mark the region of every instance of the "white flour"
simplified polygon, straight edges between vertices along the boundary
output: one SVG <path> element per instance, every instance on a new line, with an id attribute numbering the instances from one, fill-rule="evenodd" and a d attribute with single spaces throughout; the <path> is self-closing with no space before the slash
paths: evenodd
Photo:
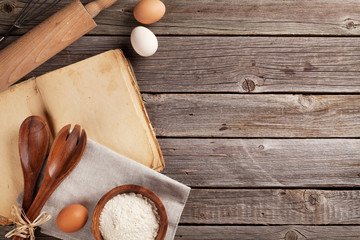
<path id="1" fill-rule="evenodd" d="M 158 234 L 159 226 L 159 216 L 155 204 L 149 199 L 140 194 L 130 193 L 124 193 L 116 196 L 106 203 L 100 215 L 100 231 L 104 240 L 120 240 L 124 239 L 129 240 L 154 240 Z"/>

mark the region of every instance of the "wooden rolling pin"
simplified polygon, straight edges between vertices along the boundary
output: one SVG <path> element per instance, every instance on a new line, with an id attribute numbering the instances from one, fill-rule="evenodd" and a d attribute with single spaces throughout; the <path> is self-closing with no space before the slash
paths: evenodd
<path id="1" fill-rule="evenodd" d="M 7 89 L 11 85 L 20 79 L 69 45 L 94 28 L 96 24 L 93 19 L 96 16 L 103 10 L 109 7 L 117 1 L 115 0 L 96 0 L 84 6 L 79 0 L 76 0 L 49 18 L 8 46 L 0 52 L 0 92 Z"/>

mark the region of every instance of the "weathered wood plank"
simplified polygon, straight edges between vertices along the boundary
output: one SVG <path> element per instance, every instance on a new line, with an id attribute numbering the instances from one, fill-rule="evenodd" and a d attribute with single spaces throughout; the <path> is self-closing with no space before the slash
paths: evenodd
<path id="1" fill-rule="evenodd" d="M 153 31 L 158 34 L 228 34 L 234 35 L 239 34 L 247 35 L 258 34 L 303 34 L 326 35 L 360 35 L 358 15 L 360 8 L 357 0 L 344 0 L 340 1 L 332 0 L 286 0 L 272 0 L 260 1 L 246 0 L 240 1 L 222 0 L 218 1 L 210 0 L 195 1 L 191 0 L 169 0 L 165 1 L 167 12 L 162 20 L 150 26 Z M 96 19 L 99 26 L 90 34 L 124 34 L 128 35 L 134 26 L 139 25 L 132 16 L 132 10 L 138 0 L 128 0 L 120 1 L 110 8 L 100 14 Z M 0 32 L 4 31 L 8 25 L 12 23 L 16 15 L 24 4 L 24 0 L 1 0 L 0 5 Z M 39 21 L 37 21 L 18 32 L 23 33 Z M 59 8 L 65 5 L 70 0 L 62 0 Z M 15 7 L 13 11 L 9 5 Z"/>
<path id="2" fill-rule="evenodd" d="M 302 225 L 323 224 L 360 224 L 360 190 L 337 191 L 309 190 L 247 189 L 193 189 L 190 194 L 189 198 L 181 219 L 181 223 L 192 224 L 261 224 L 269 225 L 278 224 L 298 224 Z"/>
<path id="3" fill-rule="evenodd" d="M 233 93 L 264 92 L 360 92 L 360 48 L 354 46 L 355 38 L 315 38 L 269 37 L 160 37 L 159 42 L 160 46 L 157 54 L 150 58 L 144 59 L 130 55 L 141 89 L 148 92 L 229 92 Z"/>
<path id="4" fill-rule="evenodd" d="M 138 57 L 132 49 L 128 37 L 95 37 L 84 37 L 41 66 L 26 77 L 36 76 L 76 62 L 110 49 L 122 48 L 127 56 L 131 61 L 141 90 L 145 92 L 218 92 L 243 93 L 250 92 L 245 80 L 255 83 L 251 92 L 317 92 L 360 93 L 360 49 L 355 43 L 357 38 L 316 38 L 264 37 L 159 37 L 159 51 L 153 56 L 149 58 Z M 6 41 L 5 45 L 16 39 L 12 37 Z"/>
<path id="5" fill-rule="evenodd" d="M 330 187 L 360 187 L 360 163 L 359 159 L 360 153 L 360 139 L 354 139 L 158 139 L 166 161 L 166 167 L 163 173 L 170 177 L 187 185 L 194 187 L 308 187 L 315 188 Z"/>
<path id="6" fill-rule="evenodd" d="M 360 124 L 358 120 L 360 116 L 360 95 L 270 95 L 259 95 L 243 94 L 239 95 L 229 94 L 225 95 L 221 94 L 142 94 L 153 126 L 158 136 L 185 137 L 267 137 L 291 137 L 295 138 L 318 137 L 358 137 L 360 133 Z"/>
<path id="7" fill-rule="evenodd" d="M 296 225 L 294 226 L 179 226 L 175 239 L 182 240 L 217 240 L 221 239 L 234 240 L 279 240 L 337 240 L 341 239 L 352 240 L 356 240 L 360 239 L 360 226 L 306 226 Z"/>
<path id="8" fill-rule="evenodd" d="M 360 226 L 320 226 L 286 225 L 284 226 L 179 226 L 175 238 L 180 240 L 217 240 L 221 239 L 234 240 L 242 239 L 243 240 L 251 240 L 255 239 L 260 240 L 337 240 L 341 239 L 352 240 L 358 240 L 360 237 Z M 56 240 L 56 238 L 37 233 L 36 239 L 47 240 Z M 3 236 L 9 228 L 0 227 L 0 240 L 6 240 Z"/>

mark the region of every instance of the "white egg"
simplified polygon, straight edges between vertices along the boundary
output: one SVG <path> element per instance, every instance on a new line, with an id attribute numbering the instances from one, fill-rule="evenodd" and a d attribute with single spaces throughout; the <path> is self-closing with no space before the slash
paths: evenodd
<path id="1" fill-rule="evenodd" d="M 157 50 L 158 46 L 158 42 L 156 37 L 152 31 L 147 28 L 142 26 L 137 26 L 139 27 L 134 28 L 131 33 L 131 43 L 135 51 L 140 55 L 144 57 L 148 57 L 154 54 Z"/>

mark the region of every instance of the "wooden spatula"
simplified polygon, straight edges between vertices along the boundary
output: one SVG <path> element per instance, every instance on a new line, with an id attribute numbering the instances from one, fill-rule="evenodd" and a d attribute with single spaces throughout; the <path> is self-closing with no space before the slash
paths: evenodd
<path id="1" fill-rule="evenodd" d="M 115 0 L 96 0 L 89 3 L 85 6 L 78 0 L 76 0 L 46 20 L 0 52 L 0 92 L 6 89 L 12 84 L 19 80 L 27 74 L 59 52 L 88 32 L 97 26 L 93 19 L 96 16 L 103 10 L 109 7 L 117 1 Z"/>

